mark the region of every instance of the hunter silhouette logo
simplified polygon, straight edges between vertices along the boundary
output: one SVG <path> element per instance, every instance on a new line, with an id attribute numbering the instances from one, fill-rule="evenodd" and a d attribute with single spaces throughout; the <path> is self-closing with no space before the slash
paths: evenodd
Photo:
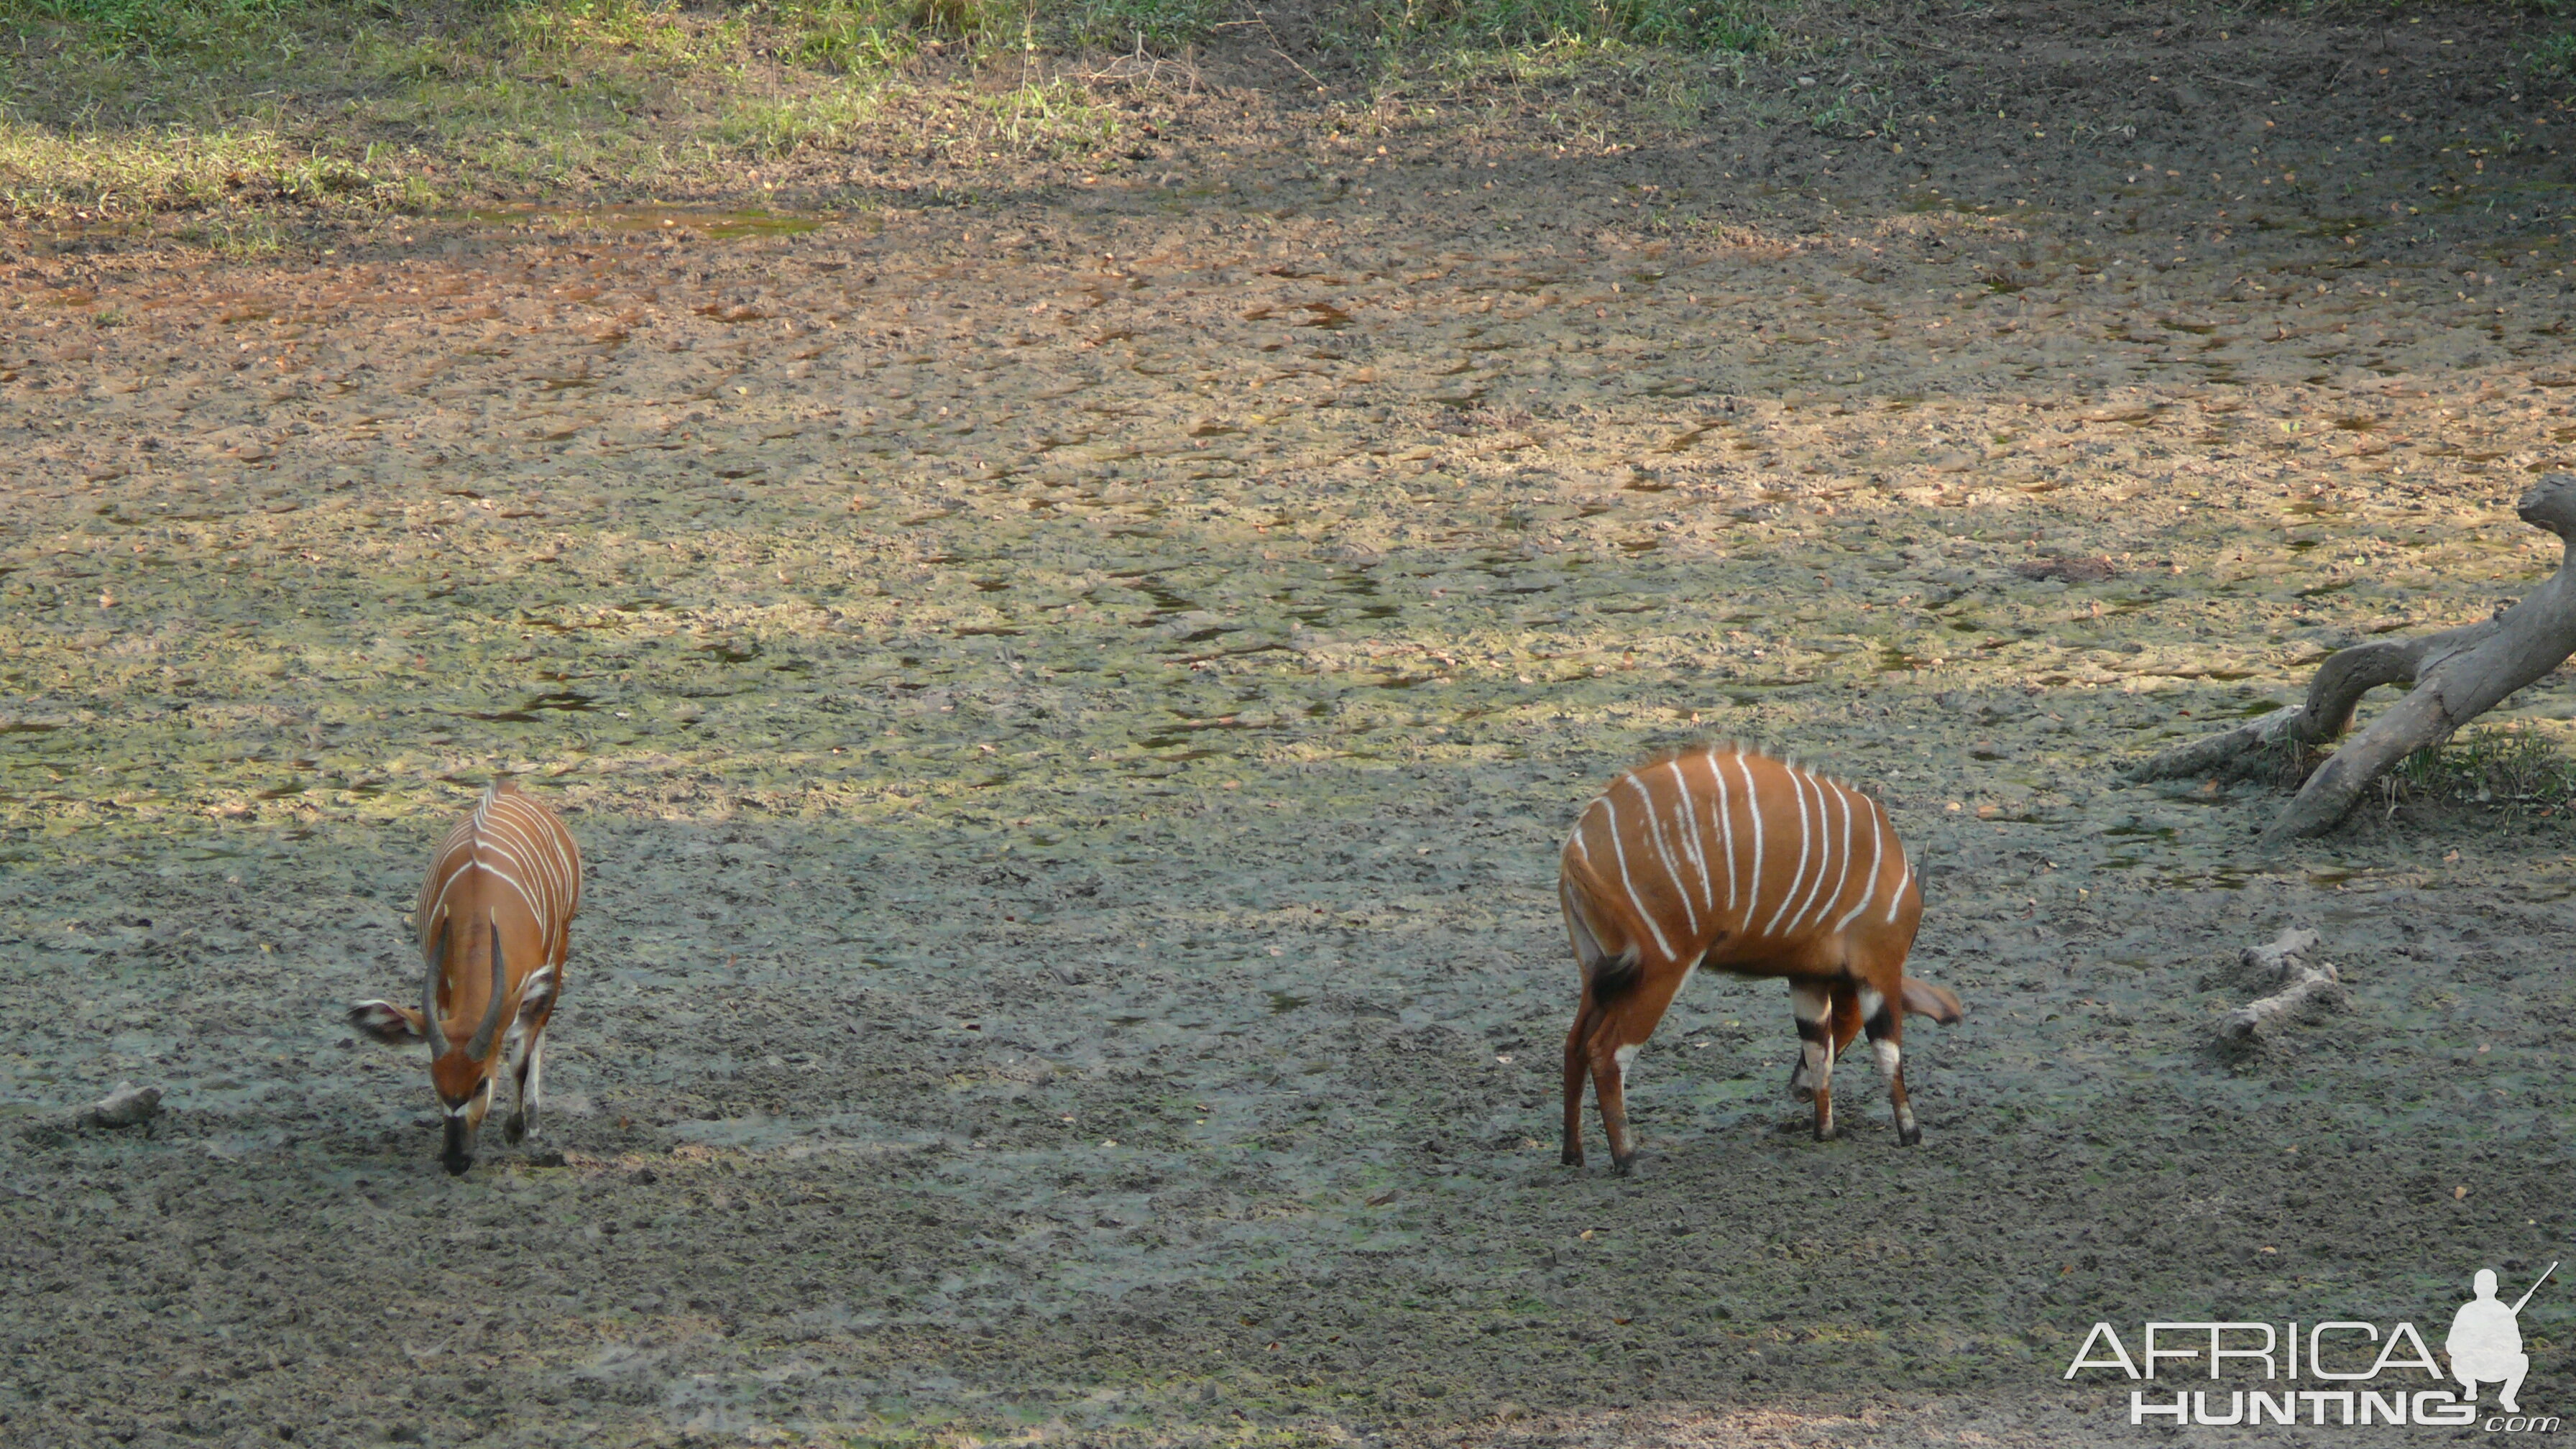
<path id="1" fill-rule="evenodd" d="M 2442 1344 L 2449 1372 L 2413 1322 L 2386 1325 L 2356 1320 L 2147 1322 L 2134 1355 L 2111 1323 L 2095 1323 L 2063 1374 L 2070 1381 L 2086 1370 L 2112 1370 L 2139 1381 L 2203 1379 L 2206 1389 L 2132 1388 L 2128 1408 L 2132 1426 L 2160 1420 L 2171 1424 L 2333 1427 L 2376 1425 L 2479 1426 L 2490 1433 L 2556 1433 L 2563 1422 L 2556 1416 L 2525 1416 L 2517 1399 L 2531 1367 L 2518 1316 L 2561 1264 L 2554 1262 L 2511 1304 L 2499 1300 L 2497 1271 L 2480 1267 L 2472 1277 L 2474 1296 L 2456 1310 Z M 2476 1402 L 2482 1386 L 2495 1388 L 2497 1412 L 2482 1416 Z"/>
<path id="2" fill-rule="evenodd" d="M 2475 1297 L 2457 1311 L 2444 1344 L 2463 1400 L 2475 1402 L 2480 1383 L 2501 1384 L 2498 1405 L 2509 1414 L 2520 1411 L 2516 1398 L 2529 1368 L 2529 1357 L 2523 1351 L 2517 1315 L 2559 1265 L 2555 1261 L 2511 1307 L 2496 1300 L 2497 1274 L 2491 1269 L 2479 1269 L 2473 1281 Z"/>

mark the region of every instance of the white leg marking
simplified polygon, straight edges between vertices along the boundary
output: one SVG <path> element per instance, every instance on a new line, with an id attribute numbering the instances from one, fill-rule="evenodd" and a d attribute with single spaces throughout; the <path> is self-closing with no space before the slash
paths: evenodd
<path id="1" fill-rule="evenodd" d="M 1823 1092 L 1829 1087 L 1831 1064 L 1831 1008 L 1830 993 L 1827 989 L 1799 984 L 1791 987 L 1793 1015 L 1802 1023 L 1819 1027 L 1818 1039 L 1808 1039 L 1802 1031 L 1802 1061 L 1805 1071 L 1804 1084 L 1816 1092 Z"/>
<path id="2" fill-rule="evenodd" d="M 524 1022 L 532 1018 L 552 1000 L 556 973 L 554 966 L 545 966 L 530 975 L 522 984 L 518 1017 Z"/>
<path id="3" fill-rule="evenodd" d="M 542 1098 L 542 1034 L 529 1045 L 521 1094 L 521 1107 L 528 1126 L 533 1127 L 535 1117 Z"/>

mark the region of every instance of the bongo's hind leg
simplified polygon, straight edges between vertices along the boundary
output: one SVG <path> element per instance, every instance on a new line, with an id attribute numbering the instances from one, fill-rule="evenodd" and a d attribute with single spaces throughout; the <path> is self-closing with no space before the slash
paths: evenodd
<path id="1" fill-rule="evenodd" d="M 1647 980 L 1606 1002 L 1594 999 L 1589 1015 L 1578 1019 L 1578 1037 L 1570 1038 L 1567 1071 L 1569 1102 L 1576 1100 L 1578 1062 L 1591 1076 L 1614 1166 L 1623 1176 L 1633 1172 L 1636 1153 L 1629 1134 L 1624 1101 L 1625 1074 L 1630 1062 L 1655 1029 L 1679 986 L 1682 973 L 1675 972 L 1660 980 Z M 1580 1162 L 1579 1147 L 1567 1160 Z"/>
<path id="2" fill-rule="evenodd" d="M 1887 1000 L 1876 991 L 1866 987 L 1861 989 L 1861 1004 L 1866 1010 L 1866 1028 L 1880 1073 L 1886 1082 L 1901 1146 L 1919 1144 L 1922 1134 L 1910 1107 L 1902 1069 L 1902 1041 L 1903 1015 L 1896 1002 Z"/>
<path id="3" fill-rule="evenodd" d="M 1581 1166 L 1584 1162 L 1581 1128 L 1581 1107 L 1588 1061 L 1586 1042 L 1597 1009 L 1587 990 L 1566 1039 L 1563 1063 L 1563 1131 L 1560 1161 L 1562 1165 Z"/>

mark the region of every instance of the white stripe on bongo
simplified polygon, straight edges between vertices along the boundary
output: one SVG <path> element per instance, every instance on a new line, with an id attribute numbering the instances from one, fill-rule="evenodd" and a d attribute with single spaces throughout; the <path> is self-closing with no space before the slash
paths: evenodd
<path id="1" fill-rule="evenodd" d="M 579 902 L 581 871 L 579 848 L 558 820 L 540 804 L 514 793 L 504 794 L 495 783 L 443 840 L 419 900 L 419 924 L 425 953 L 437 922 L 451 913 L 456 895 L 472 872 L 486 873 L 515 895 L 550 953 L 556 949 Z"/>
<path id="2" fill-rule="evenodd" d="M 1747 791 L 1748 813 L 1752 826 L 1752 850 L 1747 901 L 1744 920 L 1749 921 L 1758 911 L 1759 894 L 1762 882 L 1763 826 L 1760 797 L 1745 755 L 1739 753 L 1736 758 Z"/>
<path id="3" fill-rule="evenodd" d="M 1840 785 L 1834 784 L 1831 791 L 1840 804 L 1843 833 L 1842 846 L 1839 852 L 1840 868 L 1831 891 L 1822 893 L 1815 905 L 1816 924 L 1821 924 L 1824 915 L 1836 903 L 1849 880 L 1853 837 L 1850 796 Z M 1801 912 L 1801 924 L 1806 924 Z"/>
<path id="4" fill-rule="evenodd" d="M 1712 808 L 1712 816 L 1717 827 L 1716 838 L 1725 863 L 1727 878 L 1727 911 L 1741 926 L 1741 918 L 1735 915 L 1738 889 L 1731 816 L 1731 803 L 1724 775 L 1712 748 L 1706 758 L 1717 796 Z"/>
<path id="5" fill-rule="evenodd" d="M 1875 801 L 1864 801 L 1868 805 L 1873 835 L 1873 858 L 1868 881 L 1862 893 L 1851 909 L 1833 923 L 1832 930 L 1839 933 L 1873 901 L 1882 867 L 1880 812 Z"/>
<path id="6" fill-rule="evenodd" d="M 1680 898 L 1691 935 L 1696 937 L 1699 928 L 1690 894 L 1675 862 L 1677 856 L 1686 862 L 1689 857 L 1691 832 L 1686 814 L 1674 805 L 1670 830 L 1655 803 L 1655 792 L 1644 779 L 1632 774 L 1629 778 L 1636 782 L 1639 794 L 1646 805 L 1648 827 L 1675 894 Z"/>
<path id="7" fill-rule="evenodd" d="M 1906 889 L 1910 881 L 1910 863 L 1906 863 L 1891 898 L 1885 921 L 1892 923 L 1897 915 Z"/>
<path id="8" fill-rule="evenodd" d="M 517 895 L 528 915 L 542 927 L 545 919 L 524 884 L 515 876 L 488 862 L 470 859 L 450 876 L 439 894 L 437 907 L 442 913 L 449 907 L 449 897 L 458 885 L 462 883 L 474 872 L 479 871 L 491 875 Z"/>
<path id="9" fill-rule="evenodd" d="M 1579 852 L 1588 866 L 1591 861 L 1589 850 L 1582 837 L 1593 809 L 1603 804 L 1601 797 L 1595 797 L 1579 815 L 1567 841 L 1567 846 Z"/>
<path id="10" fill-rule="evenodd" d="M 1763 929 L 1763 936 L 1773 935 L 1797 894 L 1799 882 L 1802 880 L 1811 845 L 1811 833 L 1807 814 L 1805 793 L 1799 782 L 1799 772 L 1792 768 L 1783 767 L 1790 781 L 1798 810 L 1801 833 L 1801 849 L 1788 889 L 1774 915 Z"/>
<path id="11" fill-rule="evenodd" d="M 1668 762 L 1681 802 L 1677 812 L 1680 840 L 1685 856 L 1693 863 L 1700 881 L 1703 904 L 1715 912 L 1714 892 L 1701 842 L 1701 834 L 1696 816 L 1696 802 L 1689 791 L 1679 758 Z"/>
<path id="12" fill-rule="evenodd" d="M 1645 810 L 1645 830 L 1647 838 L 1662 866 L 1675 896 L 1680 897 L 1692 936 L 1697 934 L 1696 912 L 1683 888 L 1666 841 L 1664 828 L 1656 810 L 1653 793 L 1641 778 L 1632 772 L 1620 781 L 1633 787 L 1643 803 Z"/>
<path id="13" fill-rule="evenodd" d="M 1800 776 L 1817 791 L 1816 820 L 1822 837 L 1817 856 L 1817 876 L 1791 916 L 1789 931 L 1792 936 L 1798 935 L 1804 927 L 1806 916 L 1822 894 L 1827 869 L 1836 853 L 1826 806 L 1826 784 L 1801 770 Z"/>
<path id="14" fill-rule="evenodd" d="M 1607 814 L 1608 830 L 1624 888 L 1637 916 L 1654 936 L 1659 948 L 1668 959 L 1672 954 L 1671 948 L 1653 913 L 1647 910 L 1637 893 L 1629 873 L 1619 829 L 1615 805 L 1605 794 L 1601 800 Z"/>
<path id="15" fill-rule="evenodd" d="M 1722 856 L 1726 856 L 1726 915 L 1741 926 L 1741 919 L 1736 913 L 1736 823 L 1734 819 L 1734 803 L 1726 800 L 1726 772 L 1718 768 L 1717 750 L 1710 750 L 1702 756 L 1708 763 L 1708 778 L 1718 786 L 1718 800 L 1707 809 L 1713 826 L 1710 835 Z"/>

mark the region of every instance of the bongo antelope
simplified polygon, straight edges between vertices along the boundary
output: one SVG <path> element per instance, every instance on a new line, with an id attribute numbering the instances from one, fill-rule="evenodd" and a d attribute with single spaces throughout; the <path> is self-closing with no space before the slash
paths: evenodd
<path id="1" fill-rule="evenodd" d="M 518 1104 L 505 1123 L 505 1137 L 515 1145 L 534 1124 L 542 1093 L 542 1039 L 561 988 L 571 920 L 578 908 L 582 870 L 579 848 L 555 816 L 505 778 L 496 781 L 437 849 L 419 898 L 416 925 L 426 970 L 418 1009 L 379 1000 L 358 1002 L 348 1012 L 353 1026 L 378 1040 L 398 1044 L 426 1039 L 432 1052 L 431 1077 L 445 1116 L 443 1164 L 450 1174 L 463 1174 L 472 1163 L 477 1132 L 491 1104 L 495 1077 L 514 1047 Z"/>
<path id="2" fill-rule="evenodd" d="M 1864 1028 L 1888 1085 L 1901 1144 L 1921 1140 L 1902 1079 L 1902 1012 L 1956 1022 L 1963 1008 L 1949 991 L 1902 975 L 1923 903 L 1884 808 L 1853 788 L 1736 745 L 1701 747 L 1650 761 L 1620 776 L 1582 811 L 1561 852 L 1560 899 L 1584 988 L 1564 1052 L 1564 1164 L 1583 1164 L 1580 1113 L 1584 1076 L 1590 1073 L 1614 1164 L 1625 1175 L 1635 1161 L 1624 1112 L 1624 1071 L 1691 973 L 1703 965 L 1740 975 L 1787 978 L 1802 1049 L 1790 1075 L 1792 1097 L 1813 1103 L 1815 1136 L 1833 1132 L 1830 1075 L 1835 1056 Z"/>

